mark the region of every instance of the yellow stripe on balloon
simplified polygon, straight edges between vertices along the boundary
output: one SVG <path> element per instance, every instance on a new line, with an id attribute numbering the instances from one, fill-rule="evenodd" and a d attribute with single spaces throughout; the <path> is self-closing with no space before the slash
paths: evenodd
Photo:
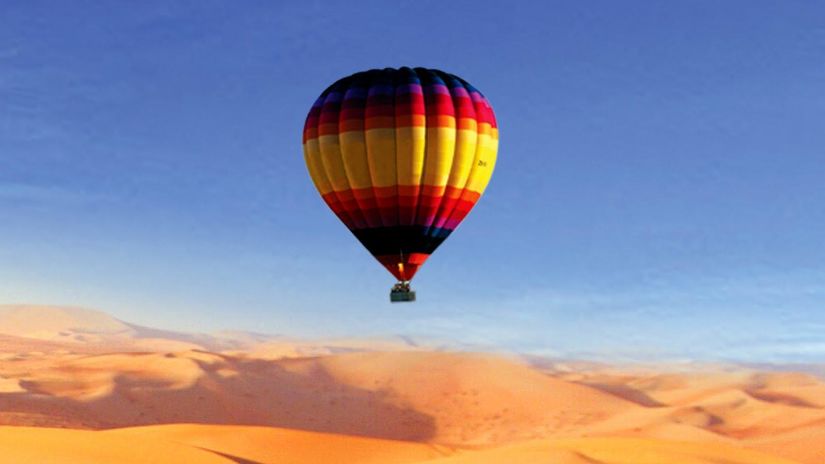
<path id="1" fill-rule="evenodd" d="M 398 185 L 409 186 L 414 186 L 420 184 L 424 168 L 425 151 L 426 143 L 426 135 L 427 129 L 423 126 L 415 126 L 399 127 L 395 128 L 396 146 L 397 172 L 397 179 Z"/>
<path id="2" fill-rule="evenodd" d="M 366 141 L 364 131 L 349 131 L 339 134 L 340 146 L 343 163 L 351 187 L 357 189 L 368 188 L 373 185 L 368 161 Z"/>
<path id="3" fill-rule="evenodd" d="M 487 126 L 486 129 L 480 127 L 481 130 L 478 135 L 478 145 L 474 164 L 465 188 L 473 192 L 482 193 L 489 182 L 494 169 L 497 155 L 498 141 L 495 131 L 490 128 L 488 124 L 482 124 L 479 126 Z"/>
<path id="4" fill-rule="evenodd" d="M 475 156 L 477 149 L 478 134 L 474 126 L 471 130 L 458 129 L 453 163 L 447 184 L 447 186 L 459 189 L 463 188 L 467 182 L 475 160 Z"/>
<path id="5" fill-rule="evenodd" d="M 391 187 L 397 185 L 397 168 L 396 157 L 392 155 L 396 154 L 396 137 L 394 128 L 379 128 L 366 130 L 366 145 L 369 168 L 372 178 L 372 183 L 373 187 Z"/>
<path id="6" fill-rule="evenodd" d="M 349 181 L 341 154 L 339 137 L 336 133 L 335 135 L 323 135 L 318 138 L 323 166 L 329 181 L 335 191 L 342 191 L 350 189 Z"/>
<path id="7" fill-rule="evenodd" d="M 304 144 L 304 158 L 311 178 L 316 188 L 322 196 L 333 191 L 332 186 L 328 179 L 322 162 L 318 139 L 314 138 L 307 140 Z"/>
<path id="8" fill-rule="evenodd" d="M 434 187 L 442 187 L 446 185 L 452 165 L 455 151 L 456 141 L 456 131 L 454 127 L 427 127 L 425 167 L 422 182 L 423 185 Z"/>

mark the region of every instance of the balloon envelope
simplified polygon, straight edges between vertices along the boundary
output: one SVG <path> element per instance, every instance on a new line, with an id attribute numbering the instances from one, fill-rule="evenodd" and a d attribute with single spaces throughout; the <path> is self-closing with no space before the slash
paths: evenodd
<path id="1" fill-rule="evenodd" d="M 495 165 L 498 143 L 498 131 L 492 108 L 486 98 L 475 88 L 457 76 L 433 69 L 405 68 L 374 70 L 357 73 L 339 80 L 325 90 L 313 105 L 307 117 L 303 134 L 304 156 L 311 178 L 327 205 L 368 250 L 399 280 L 411 280 L 421 265 L 452 232 L 471 210 L 487 186 Z"/>

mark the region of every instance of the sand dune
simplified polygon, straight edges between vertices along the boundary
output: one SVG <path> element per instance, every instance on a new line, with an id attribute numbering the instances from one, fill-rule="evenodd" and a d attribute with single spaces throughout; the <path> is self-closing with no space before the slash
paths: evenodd
<path id="1" fill-rule="evenodd" d="M 608 366 L 600 363 L 538 360 L 480 354 L 433 351 L 407 340 L 341 340 L 324 344 L 271 339 L 257 334 L 224 334 L 219 346 L 233 348 L 219 352 L 191 348 L 188 336 L 168 338 L 170 332 L 141 328 L 95 313 L 16 309 L 0 311 L 0 424 L 30 427 L 0 427 L 0 451 L 12 445 L 15 463 L 113 462 L 358 463 L 499 463 L 666 463 L 737 464 L 780 463 L 823 464 L 825 455 L 825 381 L 813 375 L 793 372 L 761 371 L 734 365 L 663 367 Z M 148 455 L 151 445 L 166 452 Z"/>
<path id="2" fill-rule="evenodd" d="M 815 464 L 825 449 L 821 443 L 825 409 L 788 400 L 801 389 L 809 396 L 816 379 L 779 373 L 707 374 L 710 380 L 698 381 L 699 373 L 638 378 L 619 375 L 627 384 L 625 389 L 595 387 L 584 378 L 576 382 L 555 378 L 510 359 L 486 355 L 431 352 L 354 353 L 303 359 L 266 360 L 197 351 L 174 353 L 63 353 L 18 355 L 0 362 L 0 421 L 5 424 L 100 429 L 169 423 L 244 424 L 441 445 L 454 448 L 490 447 L 548 437 L 620 437 L 692 442 L 699 446 L 743 446 Z M 767 385 L 784 400 L 773 403 L 751 396 L 747 392 Z M 652 405 L 638 399 L 640 393 L 656 400 Z M 552 448 L 569 460 L 575 453 Z M 671 394 L 673 404 L 662 403 Z"/>
<path id="3" fill-rule="evenodd" d="M 5 462 L 24 464 L 109 463 L 152 463 L 159 464 L 189 462 L 205 463 L 280 464 L 334 463 L 339 464 L 494 464 L 505 462 L 524 464 L 655 464 L 668 463 L 691 464 L 794 464 L 794 461 L 731 445 L 713 444 L 698 446 L 694 443 L 660 440 L 624 438 L 593 438 L 536 440 L 484 450 L 470 450 L 416 443 L 262 427 L 176 424 L 100 431 L 91 431 L 22 427 L 0 427 L 0 444 Z"/>
<path id="4" fill-rule="evenodd" d="M 0 365 L 0 377 L 23 390 L 12 396 L 0 396 L 0 421 L 7 424 L 56 425 L 90 428 L 104 428 L 179 422 L 262 425 L 394 439 L 465 445 L 487 445 L 544 436 L 597 421 L 636 405 L 586 386 L 552 379 L 516 362 L 484 355 L 440 353 L 363 353 L 314 358 L 271 361 L 194 351 L 177 353 L 64 354 L 48 356 L 23 356 Z"/>
<path id="5" fill-rule="evenodd" d="M 825 384 L 811 374 L 789 372 L 787 373 L 763 373 L 754 375 L 748 393 L 755 398 L 772 403 L 779 403 L 793 406 L 825 408 Z"/>
<path id="6" fill-rule="evenodd" d="M 788 432 L 745 440 L 744 444 L 750 448 L 773 454 L 787 457 L 803 463 L 815 464 L 825 462 L 825 422 L 819 421 Z"/>
<path id="7" fill-rule="evenodd" d="M 795 464 L 794 461 L 728 445 L 714 444 L 698 446 L 694 443 L 689 443 L 659 440 L 623 438 L 584 438 L 580 439 L 542 440 L 471 453 L 467 453 L 427 462 L 430 464 L 494 464 L 507 463 L 530 464 L 709 464 Z"/>
<path id="8" fill-rule="evenodd" d="M 210 464 L 235 464 L 239 462 L 199 448 L 152 438 L 109 436 L 99 432 L 76 430 L 6 426 L 0 428 L 0 462 L 13 464 L 102 464 L 106 463 L 131 464 L 172 464 L 187 463 Z"/>
<path id="9" fill-rule="evenodd" d="M 238 351 L 227 351 L 227 354 L 239 354 L 260 359 L 302 358 L 359 352 L 416 351 L 432 351 L 432 346 L 424 345 L 406 337 L 398 337 L 396 338 L 379 338 L 357 339 L 348 338 L 305 340 L 284 338 L 282 339 L 265 341 Z"/>
<path id="10" fill-rule="evenodd" d="M 103 312 L 84 308 L 26 305 L 0 305 L 0 334 L 56 341 L 88 341 L 93 338 L 84 338 L 84 334 L 90 337 L 106 335 L 126 335 L 134 332 L 128 325 L 114 318 Z"/>
<path id="11" fill-rule="evenodd" d="M 94 347 L 104 350 L 133 351 L 179 351 L 189 349 L 201 349 L 215 351 L 238 349 L 248 349 L 259 344 L 276 340 L 278 336 L 241 332 L 225 332 L 214 334 L 195 334 L 156 329 L 128 323 L 117 319 L 101 311 L 76 307 L 31 305 L 0 305 L 0 335 L 29 338 L 77 346 Z"/>
<path id="12" fill-rule="evenodd" d="M 78 307 L 31 305 L 0 305 L 0 337 L 8 336 L 49 342 L 45 347 L 58 343 L 61 349 L 88 351 L 149 351 L 153 352 L 167 351 L 201 350 L 242 354 L 261 359 L 274 359 L 329 355 L 342 353 L 372 351 L 429 350 L 439 345 L 433 341 L 417 341 L 409 337 L 373 338 L 369 339 L 347 338 L 303 340 L 276 335 L 242 331 L 222 331 L 210 334 L 188 333 L 152 328 L 121 321 L 101 311 Z"/>
<path id="13" fill-rule="evenodd" d="M 170 441 L 217 453 L 221 455 L 262 464 L 301 464 L 312 463 L 361 464 L 380 464 L 387 463 L 400 464 L 417 463 L 455 454 L 457 450 L 447 447 L 418 443 L 283 429 L 265 427 L 176 424 L 110 430 L 102 433 L 116 437 L 136 438 L 141 441 Z"/>
<path id="14" fill-rule="evenodd" d="M 379 393 L 398 405 L 402 405 L 429 417 L 426 426 L 433 430 L 425 432 L 433 442 L 463 445 L 490 445 L 544 436 L 574 429 L 635 407 L 632 403 L 589 387 L 548 377 L 519 362 L 489 355 L 405 352 L 401 353 L 363 353 L 323 358 L 313 361 L 338 382 Z"/>

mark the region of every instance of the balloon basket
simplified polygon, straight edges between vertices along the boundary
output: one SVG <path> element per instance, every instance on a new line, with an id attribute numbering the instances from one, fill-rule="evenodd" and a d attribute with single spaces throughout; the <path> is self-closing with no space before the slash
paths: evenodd
<path id="1" fill-rule="evenodd" d="M 410 289 L 409 281 L 401 281 L 394 285 L 391 290 L 390 295 L 390 300 L 392 303 L 407 302 L 414 302 L 416 299 L 416 293 Z"/>

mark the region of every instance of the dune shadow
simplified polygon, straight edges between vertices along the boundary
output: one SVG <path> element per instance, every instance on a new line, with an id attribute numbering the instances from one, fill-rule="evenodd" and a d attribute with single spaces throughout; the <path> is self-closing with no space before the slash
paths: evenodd
<path id="1" fill-rule="evenodd" d="M 238 464 L 264 464 L 264 463 L 257 461 L 246 459 L 230 454 L 216 451 L 208 448 L 200 447 L 195 446 L 195 448 L 205 451 L 230 460 Z"/>
<path id="2" fill-rule="evenodd" d="M 5 422 L 3 414 L 27 415 L 54 425 L 100 429 L 171 423 L 190 423 L 269 426 L 311 431 L 420 442 L 428 441 L 436 435 L 435 419 L 404 405 L 390 391 L 361 388 L 345 384 L 335 378 L 314 358 L 272 361 L 209 354 L 217 359 L 204 360 L 193 359 L 203 372 L 194 383 L 182 387 L 170 381 L 143 375 L 139 372 L 119 372 L 113 377 L 111 390 L 104 394 L 89 398 L 50 395 L 35 382 L 25 382 L 26 392 L 0 393 L 0 422 Z M 152 362 L 154 355 L 146 354 L 146 363 Z"/>
<path id="3" fill-rule="evenodd" d="M 816 409 L 820 409 L 817 405 L 805 400 L 791 394 L 779 392 L 762 391 L 754 389 L 749 389 L 744 391 L 754 398 L 761 401 L 789 406 Z"/>
<path id="4" fill-rule="evenodd" d="M 637 404 L 646 407 L 660 407 L 665 406 L 664 404 L 655 400 L 645 393 L 641 391 L 625 385 L 583 382 L 580 383 L 582 384 L 620 398 Z"/>

